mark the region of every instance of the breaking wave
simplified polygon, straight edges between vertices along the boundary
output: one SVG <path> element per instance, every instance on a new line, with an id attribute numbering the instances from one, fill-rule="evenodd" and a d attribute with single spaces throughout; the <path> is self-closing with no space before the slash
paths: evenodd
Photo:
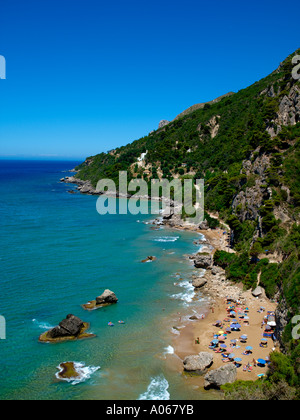
<path id="1" fill-rule="evenodd" d="M 56 368 L 60 371 L 56 373 L 56 377 L 57 379 L 71 383 L 71 385 L 75 385 L 84 382 L 90 378 L 93 373 L 94 373 L 101 368 L 100 367 L 88 366 L 86 366 L 82 363 L 78 362 L 74 362 L 74 367 L 79 376 L 78 377 L 70 378 L 63 378 L 59 376 L 63 369 L 62 365 L 60 365 Z"/>
<path id="2" fill-rule="evenodd" d="M 178 240 L 179 238 L 179 236 L 173 237 L 175 236 L 161 236 L 161 237 L 153 239 L 153 241 L 158 242 L 174 242 Z"/>
<path id="3" fill-rule="evenodd" d="M 170 395 L 168 391 L 169 385 L 168 381 L 167 381 L 163 375 L 161 375 L 153 378 L 152 378 L 150 383 L 145 393 L 140 395 L 138 399 L 139 400 L 168 400 L 170 399 Z"/>

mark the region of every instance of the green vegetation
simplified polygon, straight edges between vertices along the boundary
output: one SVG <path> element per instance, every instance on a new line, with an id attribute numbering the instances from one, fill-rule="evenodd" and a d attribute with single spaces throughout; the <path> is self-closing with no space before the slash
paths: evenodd
<path id="1" fill-rule="evenodd" d="M 232 384 L 227 384 L 221 387 L 225 394 L 225 398 L 229 400 L 292 400 L 299 399 L 299 373 L 296 368 L 295 362 L 300 358 L 299 349 L 293 353 L 292 357 L 277 352 L 273 352 L 270 357 L 270 364 L 268 373 L 266 378 L 260 379 L 256 381 L 237 381 Z"/>
<path id="2" fill-rule="evenodd" d="M 103 153 L 89 158 L 77 168 L 79 178 L 91 181 L 94 187 L 100 178 L 110 178 L 118 184 L 118 172 L 125 169 L 128 173 L 128 182 L 135 177 L 146 179 L 150 190 L 151 180 L 163 177 L 172 180 L 175 175 L 182 179 L 188 177 L 194 180 L 203 178 L 205 182 L 205 218 L 212 229 L 220 225 L 209 213 L 215 213 L 230 226 L 232 245 L 237 253 L 215 252 L 215 263 L 225 268 L 227 278 L 235 282 L 242 282 L 245 288 L 253 288 L 257 285 L 258 275 L 268 297 L 277 299 L 287 314 L 287 325 L 281 335 L 281 344 L 286 355 L 274 355 L 267 380 L 251 383 L 238 383 L 224 389 L 228 398 L 239 393 L 251 393 L 268 399 L 299 398 L 296 390 L 299 385 L 295 378 L 299 373 L 299 351 L 297 341 L 292 339 L 292 317 L 300 313 L 300 267 L 299 258 L 300 236 L 299 218 L 300 202 L 300 116 L 297 110 L 293 124 L 283 124 L 279 117 L 281 101 L 289 96 L 294 89 L 300 89 L 300 83 L 292 78 L 292 53 L 276 71 L 251 86 L 221 100 L 199 109 L 192 108 L 180 118 L 136 141 L 107 153 Z M 138 167 L 137 160 L 146 151 L 145 168 Z M 278 263 L 269 263 L 268 254 L 278 256 Z M 294 53 L 300 54 L 300 49 Z"/>

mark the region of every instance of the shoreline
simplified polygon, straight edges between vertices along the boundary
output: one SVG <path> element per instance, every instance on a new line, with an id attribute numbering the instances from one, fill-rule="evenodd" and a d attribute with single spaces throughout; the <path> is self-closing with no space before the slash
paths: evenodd
<path id="1" fill-rule="evenodd" d="M 218 269 L 213 273 L 211 269 L 206 269 L 204 277 L 207 282 L 202 288 L 195 288 L 196 296 L 202 295 L 208 303 L 206 309 L 202 301 L 201 311 L 205 318 L 191 320 L 190 316 L 194 315 L 191 310 L 181 321 L 181 315 L 176 335 L 171 333 L 171 344 L 174 350 L 173 360 L 168 360 L 168 364 L 172 369 L 183 375 L 190 386 L 204 389 L 204 375 L 196 375 L 185 372 L 183 368 L 183 361 L 185 357 L 199 354 L 199 352 L 207 352 L 212 353 L 214 357 L 212 366 L 209 370 L 214 370 L 224 365 L 220 354 L 216 354 L 208 347 L 213 337 L 220 329 L 213 326 L 216 320 L 224 320 L 227 316 L 225 300 L 226 296 L 233 296 L 249 307 L 250 326 L 243 326 L 242 331 L 229 333 L 226 344 L 232 339 L 239 339 L 241 334 L 247 333 L 248 337 L 247 344 L 234 349 L 235 357 L 242 357 L 242 365 L 237 370 L 236 380 L 258 380 L 257 374 L 266 374 L 267 367 L 253 367 L 252 371 L 243 371 L 243 365 L 258 359 L 268 357 L 274 343 L 267 348 L 258 347 L 262 336 L 261 324 L 264 316 L 268 311 L 274 312 L 277 305 L 268 299 L 264 295 L 258 298 L 253 297 L 250 290 L 243 291 L 243 285 L 228 281 L 225 277 L 225 271 L 219 267 L 213 267 Z M 186 222 L 176 215 L 169 217 L 157 217 L 148 224 L 161 225 L 168 229 L 193 232 L 202 235 L 205 239 L 199 240 L 202 249 L 187 257 L 191 260 L 198 252 L 208 254 L 212 257 L 216 250 L 223 250 L 227 252 L 236 252 L 229 247 L 228 238 L 225 234 L 228 230 L 228 226 L 220 220 L 222 228 L 210 229 L 201 229 L 197 226 Z M 65 177 L 61 182 L 77 184 L 79 192 L 85 194 L 96 195 L 95 190 L 91 191 L 89 181 L 84 181 L 71 177 Z M 241 355 L 247 345 L 253 346 L 253 353 L 249 356 Z M 258 309 L 262 306 L 266 308 L 265 313 L 259 313 Z M 199 344 L 195 341 L 199 336 Z M 194 267 L 197 271 L 201 272 L 199 268 Z M 149 200 L 150 197 L 141 197 Z M 210 216 L 217 218 L 214 214 Z"/>
<path id="2" fill-rule="evenodd" d="M 243 325 L 240 331 L 232 331 L 225 341 L 229 348 L 230 340 L 237 339 L 239 348 L 233 348 L 234 356 L 242 359 L 241 366 L 237 368 L 237 375 L 236 380 L 253 381 L 257 380 L 261 374 L 265 375 L 267 371 L 267 364 L 265 367 L 253 366 L 253 360 L 266 359 L 273 350 L 278 350 L 273 342 L 269 340 L 267 349 L 259 346 L 263 333 L 262 322 L 268 311 L 275 311 L 277 304 L 269 300 L 264 294 L 258 298 L 253 296 L 250 290 L 243 290 L 242 283 L 233 283 L 225 278 L 225 271 L 219 267 L 212 272 L 211 268 L 206 270 L 204 276 L 207 282 L 204 286 L 197 290 L 206 298 L 209 304 L 204 313 L 204 319 L 189 320 L 181 323 L 178 335 L 172 338 L 172 345 L 176 359 L 174 363 L 175 370 L 184 375 L 188 385 L 204 390 L 204 375 L 196 375 L 183 370 L 183 361 L 185 357 L 203 352 L 210 352 L 214 357 L 212 366 L 207 371 L 214 370 L 225 365 L 220 354 L 216 354 L 213 350 L 209 349 L 209 345 L 215 335 L 221 328 L 212 325 L 218 320 L 222 321 L 228 317 L 226 309 L 228 305 L 225 301 L 226 297 L 234 297 L 249 308 L 249 325 Z M 229 252 L 235 252 L 229 248 L 222 228 L 202 230 L 184 223 L 180 226 L 172 226 L 167 223 L 163 226 L 177 230 L 188 230 L 205 236 L 205 241 L 201 241 L 203 247 L 200 252 L 208 253 L 212 256 L 217 249 Z M 251 355 L 243 355 L 246 346 L 254 347 Z M 239 338 L 243 333 L 248 335 L 247 343 L 241 343 Z M 248 363 L 252 364 L 252 371 L 243 371 L 243 366 Z M 259 312 L 261 307 L 265 308 L 265 312 Z M 195 344 L 198 337 L 200 344 Z"/>

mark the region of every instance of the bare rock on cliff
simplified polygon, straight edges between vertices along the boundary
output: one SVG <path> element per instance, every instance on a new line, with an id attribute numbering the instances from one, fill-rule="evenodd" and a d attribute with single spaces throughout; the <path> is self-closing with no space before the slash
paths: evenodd
<path id="1" fill-rule="evenodd" d="M 158 129 L 162 128 L 170 123 L 170 121 L 166 120 L 161 120 L 159 123 Z"/>

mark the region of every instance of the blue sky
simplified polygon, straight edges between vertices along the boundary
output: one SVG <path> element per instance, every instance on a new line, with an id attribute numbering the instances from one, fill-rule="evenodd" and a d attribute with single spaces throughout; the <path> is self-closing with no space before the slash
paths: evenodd
<path id="1" fill-rule="evenodd" d="M 10 1 L 0 3 L 0 54 L 7 59 L 7 80 L 0 80 L 0 156 L 21 157 L 63 157 L 80 159 L 126 144 L 147 134 L 158 126 L 160 119 L 171 120 L 179 113 L 193 104 L 207 101 L 231 91 L 239 91 L 273 71 L 286 56 L 299 48 L 299 1 L 290 1 L 287 8 L 281 1 L 269 0 L 246 2 L 217 0 L 213 2 L 188 0 L 182 1 L 123 1 L 105 2 L 101 0 Z"/>

